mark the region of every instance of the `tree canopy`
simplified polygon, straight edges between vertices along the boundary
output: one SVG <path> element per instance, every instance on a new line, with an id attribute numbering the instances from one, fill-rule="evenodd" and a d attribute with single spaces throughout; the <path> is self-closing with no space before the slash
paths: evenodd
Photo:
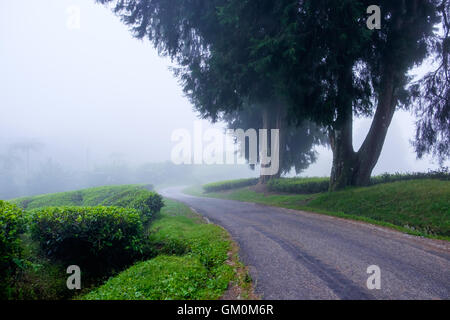
<path id="1" fill-rule="evenodd" d="M 333 154 L 333 166 L 329 188 L 333 190 L 350 185 L 366 185 L 380 155 L 388 129 L 397 108 L 412 109 L 420 116 L 415 144 L 418 157 L 430 152 L 443 159 L 449 155 L 449 69 L 448 65 L 449 45 L 448 0 L 377 1 L 382 13 L 380 29 L 369 30 L 366 23 L 368 18 L 367 9 L 373 2 L 365 0 L 278 0 L 96 0 L 102 3 L 112 3 L 114 10 L 130 28 L 135 38 L 149 38 L 162 55 L 170 56 L 180 66 L 174 70 L 186 94 L 203 117 L 215 121 L 226 118 L 245 119 L 245 107 L 256 106 L 263 126 L 271 125 L 283 132 L 281 136 L 282 144 L 286 144 L 290 129 L 310 121 L 327 130 Z M 358 151 L 354 150 L 352 140 L 353 116 L 373 116 L 373 122 L 364 143 Z M 438 68 L 413 84 L 408 72 L 431 57 L 438 59 Z M 435 29 L 439 24 L 443 25 L 443 34 L 437 34 Z M 296 150 L 289 150 L 287 157 L 294 159 Z"/>

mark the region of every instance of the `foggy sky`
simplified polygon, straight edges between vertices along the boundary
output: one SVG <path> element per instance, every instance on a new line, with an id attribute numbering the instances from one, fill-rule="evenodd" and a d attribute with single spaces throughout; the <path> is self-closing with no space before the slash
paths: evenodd
<path id="1" fill-rule="evenodd" d="M 173 146 L 171 135 L 174 130 L 181 128 L 191 130 L 197 117 L 170 70 L 170 60 L 159 57 L 149 42 L 135 40 L 124 25 L 108 9 L 89 0 L 0 0 L 0 154 L 9 144 L 32 139 L 43 142 L 46 147 L 32 156 L 37 160 L 50 158 L 69 167 L 81 169 L 110 161 L 115 157 L 132 164 L 170 160 L 170 152 Z M 418 162 L 409 141 L 414 135 L 414 119 L 407 112 L 397 112 L 391 125 L 381 158 L 373 173 L 404 171 L 422 171 L 438 167 L 427 159 Z M 303 174 L 313 176 L 328 176 L 331 168 L 331 151 L 321 147 L 319 161 Z M 370 119 L 356 120 L 354 127 L 355 148 L 359 147 L 370 125 Z M 66 26 L 69 16 L 67 9 L 74 5 L 81 9 L 80 29 L 71 29 Z M 215 126 L 222 129 L 222 123 Z"/>

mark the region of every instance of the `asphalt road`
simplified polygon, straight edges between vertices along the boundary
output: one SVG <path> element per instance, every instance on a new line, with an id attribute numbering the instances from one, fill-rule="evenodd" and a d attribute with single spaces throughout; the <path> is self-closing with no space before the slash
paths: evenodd
<path id="1" fill-rule="evenodd" d="M 250 269 L 250 273 L 255 284 L 255 291 L 265 299 L 281 300 L 328 299 L 450 299 L 450 243 L 446 241 L 432 240 L 412 236 L 373 225 L 316 214 L 235 201 L 195 197 L 186 195 L 181 192 L 182 188 L 168 188 L 161 192 L 164 196 L 184 203 L 214 223 L 224 227 L 239 245 L 241 259 Z M 368 290 L 367 281 L 371 275 L 367 273 L 367 267 L 375 265 L 380 268 L 380 289 Z"/>

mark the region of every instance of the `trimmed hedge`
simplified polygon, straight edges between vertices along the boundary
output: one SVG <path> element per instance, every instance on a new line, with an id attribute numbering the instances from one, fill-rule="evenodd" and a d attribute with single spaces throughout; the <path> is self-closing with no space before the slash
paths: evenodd
<path id="1" fill-rule="evenodd" d="M 257 178 L 253 178 L 249 179 L 245 179 L 233 180 L 226 181 L 207 184 L 203 186 L 203 188 L 207 193 L 214 192 L 223 191 L 227 190 L 240 188 L 255 185 L 258 183 L 259 179 Z"/>
<path id="2" fill-rule="evenodd" d="M 115 206 L 125 208 L 132 208 L 138 210 L 144 220 L 148 221 L 154 218 L 157 213 L 159 213 L 164 204 L 162 197 L 158 194 L 141 188 L 131 188 L 117 194 L 111 197 L 104 200 L 100 205 L 107 206 Z"/>
<path id="3" fill-rule="evenodd" d="M 270 180 L 267 184 L 269 191 L 300 194 L 310 194 L 326 192 L 329 190 L 329 178 L 282 178 Z M 426 173 L 417 172 L 415 173 L 400 173 L 390 174 L 386 173 L 381 175 L 372 177 L 370 181 L 370 186 L 386 183 L 398 182 L 398 181 L 421 180 L 427 179 L 450 180 L 450 175 L 447 168 L 436 171 L 430 171 Z"/>
<path id="4" fill-rule="evenodd" d="M 329 187 L 329 178 L 283 178 L 281 179 L 274 179 L 269 181 L 267 185 L 269 191 L 278 192 L 290 193 L 307 194 L 311 194 L 324 192 L 328 191 Z"/>
<path id="5" fill-rule="evenodd" d="M 20 259 L 21 249 L 19 235 L 23 232 L 24 220 L 24 216 L 23 211 L 16 206 L 7 202 L 0 200 L 0 280 L 0 298 L 6 298 L 7 294 L 9 278 L 12 276 L 16 268 L 16 261 Z"/>
<path id="6" fill-rule="evenodd" d="M 159 194 L 152 192 L 148 192 L 144 194 L 136 195 L 132 202 L 131 202 L 129 206 L 139 211 L 144 221 L 149 221 L 155 218 L 156 214 L 160 212 L 161 209 L 164 205 L 163 198 Z"/>
<path id="7" fill-rule="evenodd" d="M 76 206 L 88 207 L 89 206 L 116 206 L 125 208 L 130 206 L 134 199 L 146 195 L 151 198 L 155 198 L 151 202 L 161 205 L 160 196 L 156 193 L 148 190 L 149 186 L 131 185 L 124 185 L 122 186 L 110 186 L 90 188 L 77 191 L 59 193 L 20 198 L 9 201 L 27 210 L 31 210 L 45 207 Z M 161 206 L 152 206 L 153 213 L 157 213 L 161 208 Z"/>
<path id="8" fill-rule="evenodd" d="M 35 210 L 31 212 L 31 237 L 38 242 L 42 250 L 48 257 L 65 263 L 79 265 L 81 269 L 95 273 L 120 267 L 126 264 L 142 251 L 143 241 L 143 225 L 138 210 L 113 207 L 52 207 Z"/>
<path id="9" fill-rule="evenodd" d="M 423 172 L 402 173 L 398 173 L 393 174 L 385 173 L 381 175 L 372 177 L 369 185 L 375 185 L 379 184 L 386 183 L 401 181 L 418 180 L 429 179 L 446 180 L 450 180 L 450 173 L 448 172 L 448 168 L 442 168 L 441 170 L 431 171 L 423 173 Z"/>

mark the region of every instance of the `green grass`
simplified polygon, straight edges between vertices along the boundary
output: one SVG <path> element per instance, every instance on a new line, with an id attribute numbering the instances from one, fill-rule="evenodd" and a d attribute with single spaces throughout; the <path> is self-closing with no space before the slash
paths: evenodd
<path id="1" fill-rule="evenodd" d="M 369 218 L 374 220 L 386 222 L 428 235 L 450 237 L 450 182 L 437 180 L 415 180 L 382 184 L 366 188 L 356 188 L 338 192 L 319 195 L 315 199 L 308 203 L 308 207 L 330 211 L 338 211 L 353 216 L 359 216 Z"/>
<path id="2" fill-rule="evenodd" d="M 212 224 L 207 224 L 187 207 L 179 203 L 165 199 L 166 206 L 162 210 L 160 217 L 152 225 L 150 231 L 150 241 L 156 249 L 159 255 L 155 258 L 135 265 L 109 280 L 105 284 L 81 298 L 89 300 L 107 300 L 130 299 L 134 300 L 197 299 L 219 299 L 227 288 L 230 282 L 236 279 L 236 270 L 227 263 L 228 254 L 231 249 L 231 241 L 225 230 Z"/>
<path id="3" fill-rule="evenodd" d="M 194 195 L 211 197 L 256 203 L 292 209 L 308 211 L 362 221 L 388 227 L 414 235 L 450 240 L 450 181 L 431 179 L 401 181 L 360 188 L 349 188 L 345 190 L 333 193 L 323 193 L 310 195 L 300 194 L 267 194 L 255 192 L 249 188 L 236 189 L 225 192 L 205 193 L 199 188 L 188 188 L 185 192 Z"/>
<path id="4" fill-rule="evenodd" d="M 249 187 L 230 190 L 225 192 L 213 192 L 207 193 L 202 190 L 202 187 L 191 187 L 184 190 L 185 193 L 196 196 L 200 196 L 238 201 L 259 203 L 265 205 L 296 209 L 303 205 L 317 195 L 312 195 L 300 194 L 296 195 L 290 194 L 266 194 L 253 191 Z"/>

